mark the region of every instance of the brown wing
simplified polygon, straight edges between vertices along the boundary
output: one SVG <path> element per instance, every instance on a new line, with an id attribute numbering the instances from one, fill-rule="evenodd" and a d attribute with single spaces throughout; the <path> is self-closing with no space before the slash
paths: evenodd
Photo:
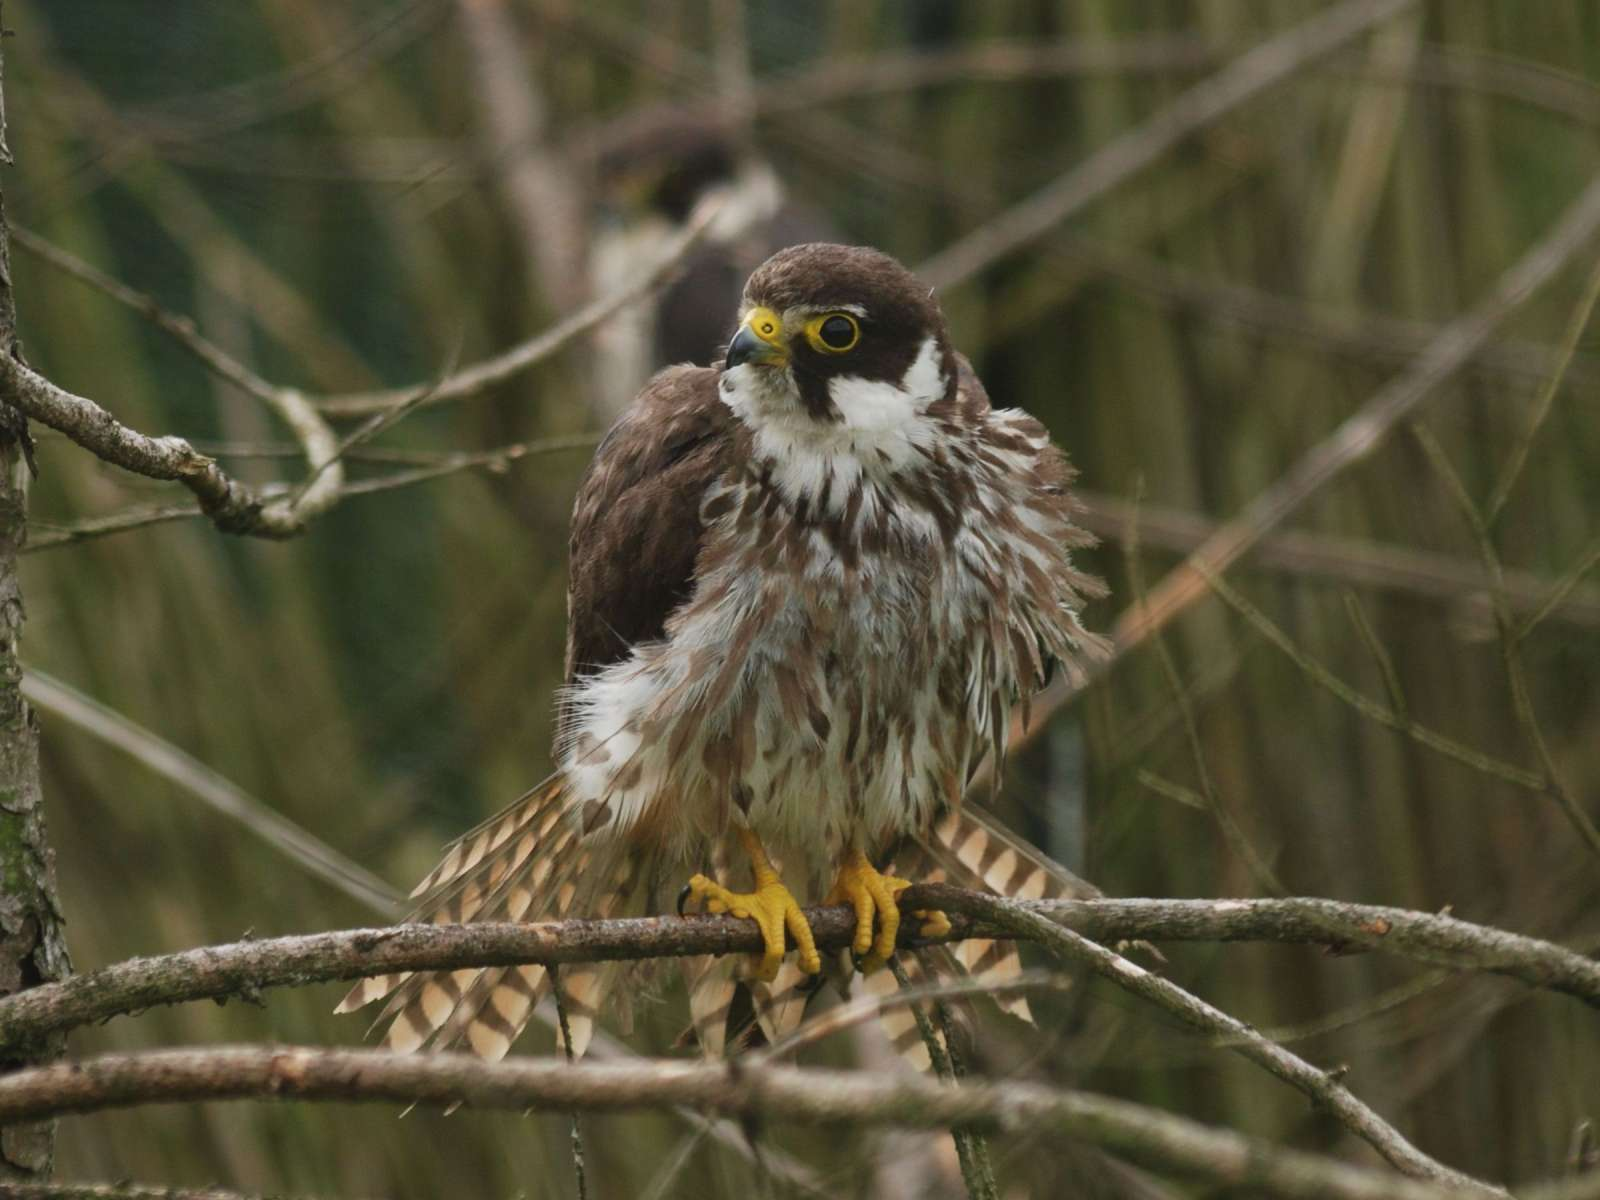
<path id="1" fill-rule="evenodd" d="M 724 470 L 733 441 L 735 419 L 718 397 L 716 369 L 673 366 L 654 377 L 603 440 L 578 490 L 571 526 L 566 671 L 568 682 L 624 658 L 635 644 L 662 637 L 666 619 L 690 594 L 702 533 L 700 506 L 706 489 Z"/>

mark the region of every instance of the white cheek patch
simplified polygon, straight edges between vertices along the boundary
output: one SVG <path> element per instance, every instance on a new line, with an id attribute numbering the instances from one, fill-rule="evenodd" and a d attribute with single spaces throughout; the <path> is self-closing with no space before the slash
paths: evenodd
<path id="1" fill-rule="evenodd" d="M 882 480 L 918 461 L 915 447 L 933 437 L 933 427 L 926 415 L 927 407 L 944 395 L 948 384 L 937 339 L 929 336 L 898 383 L 843 375 L 829 381 L 830 396 L 840 419 L 819 422 L 804 410 L 791 373 L 742 365 L 723 371 L 720 400 L 753 430 L 756 456 L 772 463 L 772 480 L 790 502 L 813 501 L 826 491 L 828 509 L 841 509 L 862 479 Z"/>
<path id="2" fill-rule="evenodd" d="M 947 384 L 936 339 L 930 336 L 922 344 L 916 357 L 898 384 L 888 381 L 871 381 L 854 376 L 836 377 L 829 385 L 830 396 L 848 428 L 864 432 L 875 432 L 899 429 L 909 424 L 945 392 Z"/>

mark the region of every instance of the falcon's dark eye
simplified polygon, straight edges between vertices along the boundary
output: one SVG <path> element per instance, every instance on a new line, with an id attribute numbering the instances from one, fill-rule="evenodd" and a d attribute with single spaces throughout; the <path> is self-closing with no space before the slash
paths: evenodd
<path id="1" fill-rule="evenodd" d="M 822 353 L 836 354 L 843 353 L 853 348 L 859 340 L 860 334 L 859 324 L 855 317 L 846 313 L 831 313 L 813 319 L 807 323 L 806 332 L 809 341 L 813 348 Z"/>

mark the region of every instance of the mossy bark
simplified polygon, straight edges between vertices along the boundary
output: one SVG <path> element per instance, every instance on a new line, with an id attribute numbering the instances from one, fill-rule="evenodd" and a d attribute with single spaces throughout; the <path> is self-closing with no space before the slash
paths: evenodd
<path id="1" fill-rule="evenodd" d="M 18 653 L 24 613 L 17 558 L 26 536 L 27 481 L 33 465 L 26 419 L 14 409 L 0 403 L 0 996 L 62 978 L 70 971 L 54 884 L 53 861 L 46 836 L 39 768 L 37 721 L 21 690 L 23 672 Z M 0 1126 L 0 1182 L 47 1180 L 53 1165 L 55 1121 L 45 1120 Z M 20 356 L 3 198 L 0 194 L 0 353 Z M 60 1056 L 65 1039 L 57 1034 L 12 1050 L 0 1062 L 0 1073 Z M 0 89 L 0 163 L 12 161 L 6 142 L 3 93 Z"/>

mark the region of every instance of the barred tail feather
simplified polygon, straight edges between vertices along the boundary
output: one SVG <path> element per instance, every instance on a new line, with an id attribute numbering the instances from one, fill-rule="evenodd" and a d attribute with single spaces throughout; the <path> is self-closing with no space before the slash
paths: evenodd
<path id="1" fill-rule="evenodd" d="M 636 865 L 631 854 L 617 847 L 584 845 L 574 822 L 565 819 L 565 791 L 560 777 L 551 779 L 452 844 L 439 864 L 413 894 L 421 899 L 410 919 L 442 924 L 476 920 L 542 920 L 567 916 L 577 904 L 600 915 L 612 915 L 633 893 Z M 336 1010 L 343 1014 L 385 998 L 389 999 L 374 1025 L 389 1021 L 384 1044 L 399 1052 L 465 1043 L 483 1058 L 501 1059 L 527 1024 L 551 982 L 545 967 L 533 964 L 515 967 L 462 969 L 453 972 L 397 973 L 362 981 L 349 991 Z M 564 997 L 574 1000 L 573 1049 L 580 1054 L 592 1035 L 593 1012 L 603 998 L 605 978 L 586 979 L 576 970 L 562 979 Z"/>
<path id="2" fill-rule="evenodd" d="M 687 990 L 691 1025 L 704 1057 L 719 1060 L 725 1052 L 728 1021 L 734 1004 L 738 983 L 735 977 L 737 963 L 733 958 L 702 955 L 685 959 L 681 966 Z"/>
<path id="3" fill-rule="evenodd" d="M 932 1069 L 931 1055 L 911 1004 L 888 1004 L 900 986 L 893 973 L 886 969 L 862 977 L 861 985 L 867 993 L 885 1005 L 878 1014 L 878 1023 L 894 1051 L 908 1064 L 919 1072 L 928 1074 Z M 922 953 L 900 954 L 898 959 L 910 986 L 916 987 L 928 982 L 938 971 Z M 948 1051 L 941 1029 L 935 1023 L 933 1030 L 935 1040 Z"/>
<path id="4" fill-rule="evenodd" d="M 902 847 L 896 857 L 895 872 L 919 882 L 948 882 L 956 886 L 1017 899 L 1092 898 L 1102 893 L 1006 830 L 994 818 L 970 803 L 947 810 L 924 837 Z M 1016 943 L 1003 939 L 967 939 L 950 947 L 900 956 L 912 984 L 934 978 L 965 975 L 984 985 L 1000 985 L 1016 979 L 1023 969 Z M 898 1006 L 883 1011 L 878 1020 L 895 1048 L 906 1061 L 926 1072 L 931 1062 L 910 1008 Z M 995 996 L 999 1009 L 1031 1024 L 1032 1013 L 1025 995 Z M 895 981 L 888 972 L 878 972 L 863 981 L 870 993 L 881 997 L 895 990 Z"/>
<path id="5" fill-rule="evenodd" d="M 794 1030 L 804 1018 L 806 1006 L 814 991 L 815 980 L 800 969 L 793 961 L 785 960 L 772 982 L 751 981 L 748 985 L 756 1019 L 768 1042 L 775 1042 Z"/>

